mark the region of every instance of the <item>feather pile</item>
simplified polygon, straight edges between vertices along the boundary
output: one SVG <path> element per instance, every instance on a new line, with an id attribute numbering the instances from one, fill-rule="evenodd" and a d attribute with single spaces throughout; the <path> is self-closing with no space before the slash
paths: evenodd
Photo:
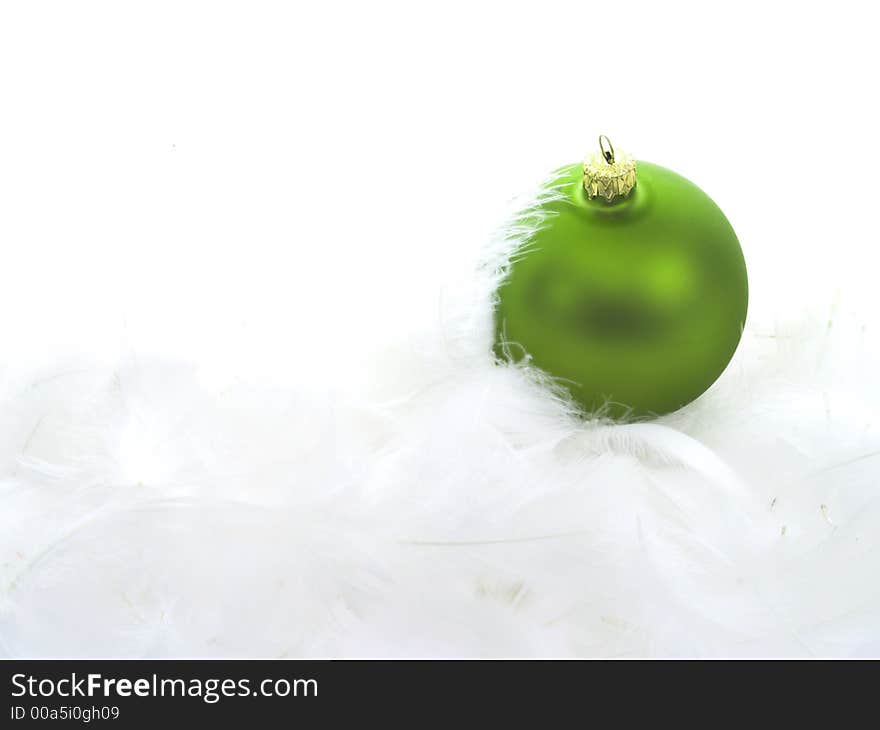
<path id="1" fill-rule="evenodd" d="M 737 355 L 720 381 L 693 405 L 656 421 L 627 425 L 583 420 L 547 380 L 527 366 L 497 365 L 491 354 L 492 295 L 509 259 L 528 246 L 529 229 L 514 224 L 506 229 L 477 273 L 448 292 L 437 318 L 385 352 L 369 369 L 370 388 L 359 399 L 305 386 L 278 387 L 245 378 L 216 384 L 197 366 L 129 355 L 114 367 L 64 361 L 39 373 L 5 364 L 0 385 L 0 655 L 17 657 L 72 656 L 170 657 L 510 656 L 840 656 L 880 654 L 880 446 L 877 342 L 868 317 L 844 302 L 814 302 L 805 316 L 782 322 L 753 308 Z"/>

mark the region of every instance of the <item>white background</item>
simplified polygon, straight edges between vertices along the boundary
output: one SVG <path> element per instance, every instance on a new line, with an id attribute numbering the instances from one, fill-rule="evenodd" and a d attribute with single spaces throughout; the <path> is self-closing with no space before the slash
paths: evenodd
<path id="1" fill-rule="evenodd" d="M 0 20 L 0 363 L 31 366 L 62 357 L 109 361 L 131 351 L 202 362 L 218 376 L 238 372 L 354 383 L 369 353 L 437 316 L 441 289 L 467 272 L 510 197 L 524 191 L 555 166 L 583 158 L 601 132 L 638 157 L 673 168 L 702 186 L 726 212 L 740 237 L 750 268 L 751 310 L 767 318 L 794 318 L 843 294 L 856 306 L 873 306 L 878 247 L 874 172 L 877 166 L 877 25 L 870 3 L 579 2 L 309 3 L 3 3 Z"/>

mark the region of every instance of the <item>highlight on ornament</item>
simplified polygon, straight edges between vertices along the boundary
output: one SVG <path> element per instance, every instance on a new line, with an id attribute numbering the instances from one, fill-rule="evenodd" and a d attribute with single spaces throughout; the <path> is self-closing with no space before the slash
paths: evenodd
<path id="1" fill-rule="evenodd" d="M 529 232 L 520 238 L 496 293 L 494 351 L 499 361 L 530 362 L 572 399 L 584 416 L 634 420 L 675 412 L 701 395 L 721 376 L 737 348 L 747 315 L 748 285 L 746 266 L 737 236 L 721 209 L 697 186 L 671 170 L 615 150 L 609 138 L 601 134 L 598 149 L 583 162 L 558 169 L 537 197 L 537 202 L 517 218 Z"/>

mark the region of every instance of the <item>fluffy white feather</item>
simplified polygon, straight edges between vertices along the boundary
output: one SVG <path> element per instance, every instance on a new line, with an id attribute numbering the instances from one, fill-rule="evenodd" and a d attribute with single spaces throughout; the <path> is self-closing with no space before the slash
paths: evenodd
<path id="1" fill-rule="evenodd" d="M 196 367 L 130 356 L 113 368 L 66 362 L 44 372 L 4 370 L 0 432 L 0 653 L 11 656 L 479 656 L 866 655 L 880 653 L 880 436 L 877 425 L 877 348 L 866 316 L 829 304 L 827 317 L 777 323 L 765 312 L 753 310 L 737 357 L 719 383 L 690 407 L 652 423 L 624 425 L 584 421 L 528 367 L 496 366 L 490 353 L 491 299 L 503 262 L 528 239 L 528 230 L 514 226 L 497 241 L 480 273 L 445 294 L 437 318 L 395 346 L 365 372 L 369 387 L 359 399 L 309 386 L 272 388 L 244 378 L 217 385 Z"/>

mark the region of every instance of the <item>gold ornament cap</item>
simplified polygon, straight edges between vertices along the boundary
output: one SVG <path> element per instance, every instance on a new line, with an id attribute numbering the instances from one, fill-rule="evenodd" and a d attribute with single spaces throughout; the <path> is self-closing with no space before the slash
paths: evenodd
<path id="1" fill-rule="evenodd" d="M 636 163 L 633 157 L 625 153 L 616 154 L 607 136 L 599 135 L 599 151 L 592 154 L 584 163 L 584 177 L 583 184 L 585 192 L 590 199 L 601 197 L 607 202 L 611 202 L 616 199 L 625 197 L 632 191 L 636 184 Z"/>

